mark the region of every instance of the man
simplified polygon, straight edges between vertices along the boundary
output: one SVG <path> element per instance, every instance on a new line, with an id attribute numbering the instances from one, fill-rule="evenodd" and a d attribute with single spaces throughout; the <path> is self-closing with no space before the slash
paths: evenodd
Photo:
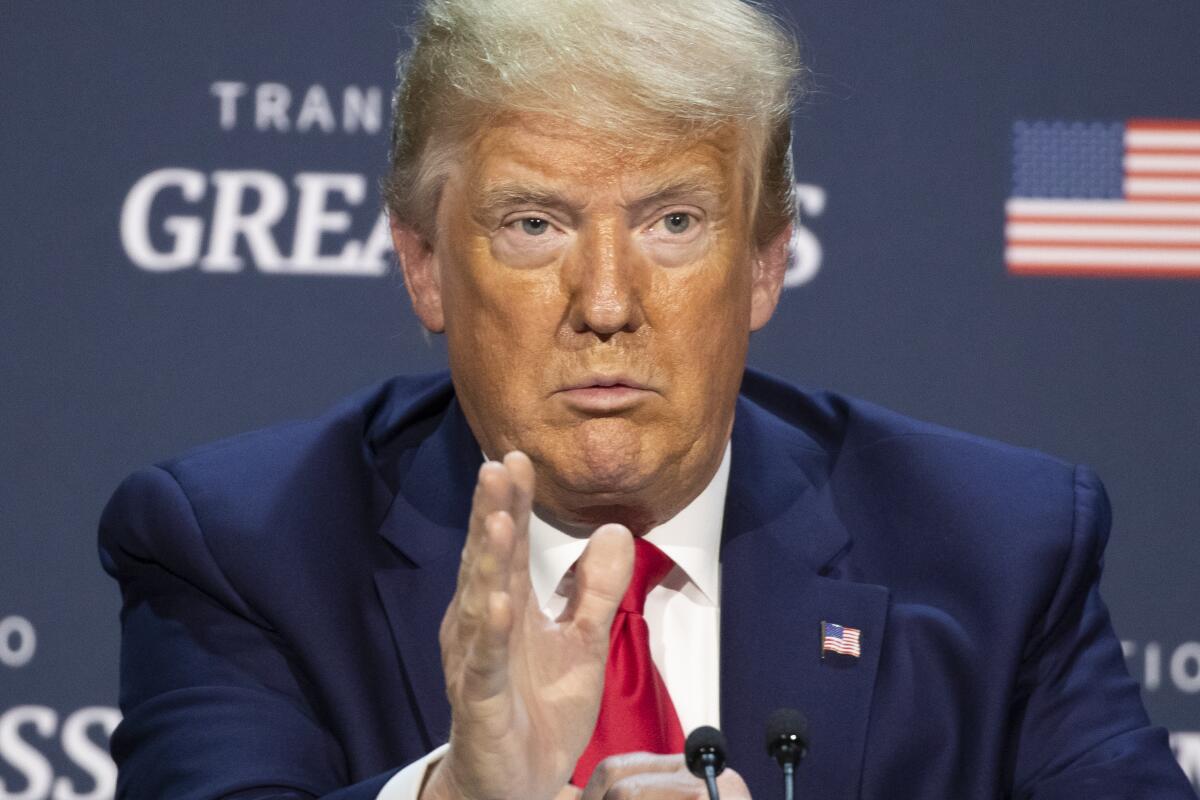
<path id="1" fill-rule="evenodd" d="M 124 591 L 121 705 L 126 719 L 112 739 L 124 798 L 690 798 L 706 796 L 678 754 L 686 729 L 718 723 L 730 737 L 732 766 L 720 779 L 724 798 L 767 797 L 779 775 L 756 745 L 770 710 L 795 705 L 810 717 L 813 743 L 798 784 L 805 797 L 1190 797 L 1160 730 L 1149 727 L 1096 589 L 1108 514 L 1102 488 L 1088 470 L 911 421 L 845 397 L 806 394 L 744 368 L 749 334 L 768 322 L 780 294 L 792 219 L 789 108 L 799 68 L 791 40 L 758 8 L 733 0 L 646 4 L 611 0 L 430 0 L 397 97 L 388 205 L 405 281 L 422 324 L 447 338 L 451 375 L 397 380 L 353 398 L 320 419 L 218 443 L 130 477 L 105 510 L 101 555 Z"/>

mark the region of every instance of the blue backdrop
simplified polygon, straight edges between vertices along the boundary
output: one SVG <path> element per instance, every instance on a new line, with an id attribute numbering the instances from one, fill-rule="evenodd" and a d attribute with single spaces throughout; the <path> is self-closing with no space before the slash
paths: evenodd
<path id="1" fill-rule="evenodd" d="M 118 592 L 97 566 L 93 534 L 100 509 L 120 479 L 134 468 L 207 440 L 320 410 L 337 397 L 393 373 L 424 371 L 444 364 L 443 346 L 423 338 L 395 272 L 379 220 L 377 182 L 386 165 L 388 97 L 410 5 L 396 2 L 319 3 L 75 4 L 60 2 L 8 3 L 0 12 L 0 258 L 0 798 L 111 798 L 114 771 L 102 749 L 115 721 Z M 1152 717 L 1169 728 L 1184 769 L 1200 785 L 1200 457 L 1200 47 L 1200 6 L 1190 0 L 976 4 L 796 0 L 778 10 L 799 28 L 816 87 L 796 118 L 795 152 L 802 209 L 798 259 L 777 317 L 752 343 L 751 362 L 796 382 L 854 393 L 917 416 L 1089 463 L 1106 479 L 1117 515 L 1103 586 Z"/>

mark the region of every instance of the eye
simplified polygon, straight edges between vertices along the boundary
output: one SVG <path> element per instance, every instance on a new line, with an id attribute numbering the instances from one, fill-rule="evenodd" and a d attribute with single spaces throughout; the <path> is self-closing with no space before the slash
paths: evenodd
<path id="1" fill-rule="evenodd" d="M 681 234 L 685 232 L 690 228 L 692 221 L 692 215 L 684 212 L 675 212 L 662 217 L 664 228 L 668 233 L 677 234 Z"/>
<path id="2" fill-rule="evenodd" d="M 523 232 L 531 236 L 539 236 L 545 233 L 550 227 L 548 221 L 541 218 L 532 217 L 520 220 L 521 227 Z"/>

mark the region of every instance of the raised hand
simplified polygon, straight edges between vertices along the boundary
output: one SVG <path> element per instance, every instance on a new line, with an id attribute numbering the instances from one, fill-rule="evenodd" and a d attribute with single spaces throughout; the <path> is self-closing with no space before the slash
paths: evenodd
<path id="1" fill-rule="evenodd" d="M 575 592 L 557 621 L 545 618 L 530 585 L 528 528 L 534 490 L 534 471 L 528 456 L 512 451 L 501 462 L 486 462 L 479 473 L 456 592 L 439 630 L 442 660 L 452 713 L 450 744 L 445 757 L 432 769 L 421 796 L 425 800 L 492 800 L 496 798 L 551 800 L 563 788 L 588 741 L 598 715 L 612 620 L 630 578 L 633 560 L 632 536 L 625 527 L 613 524 L 595 530 L 576 568 Z"/>

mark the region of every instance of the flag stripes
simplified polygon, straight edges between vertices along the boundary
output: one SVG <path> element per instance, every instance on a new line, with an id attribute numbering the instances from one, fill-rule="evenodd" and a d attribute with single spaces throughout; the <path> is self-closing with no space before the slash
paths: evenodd
<path id="1" fill-rule="evenodd" d="M 1082 157 L 1064 166 L 1058 163 L 1075 148 L 1094 153 L 1100 124 L 1062 123 L 1020 123 L 1021 142 L 1014 160 L 1014 180 L 1020 185 L 1034 186 L 1043 196 L 1010 198 L 1006 204 L 1005 259 L 1009 272 L 1016 274 L 1170 277 L 1200 277 L 1200 120 L 1132 120 L 1123 125 L 1123 153 L 1116 168 L 1112 159 Z M 1098 197 L 1079 188 L 1105 186 L 1119 176 L 1122 197 Z M 1053 172 L 1040 181 L 1039 170 Z M 1110 169 L 1120 169 L 1120 176 L 1113 175 Z"/>

